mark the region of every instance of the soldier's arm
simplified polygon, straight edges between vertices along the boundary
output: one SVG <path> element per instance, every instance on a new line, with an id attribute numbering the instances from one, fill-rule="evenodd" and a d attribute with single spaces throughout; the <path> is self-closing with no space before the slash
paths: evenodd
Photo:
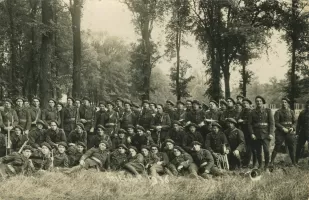
<path id="1" fill-rule="evenodd" d="M 193 163 L 193 159 L 191 155 L 187 153 L 184 153 L 185 163 L 186 161 L 188 165 L 192 163 Z"/>
<path id="2" fill-rule="evenodd" d="M 19 123 L 19 119 L 17 114 L 15 110 L 13 110 L 13 125 L 14 127 L 18 125 Z"/>
<path id="3" fill-rule="evenodd" d="M 292 110 L 291 109 L 292 123 L 292 127 L 295 131 L 296 129 L 296 124 L 295 126 L 296 120 L 295 112 Z"/>
<path id="4" fill-rule="evenodd" d="M 161 165 L 166 166 L 169 164 L 169 159 L 166 153 L 164 152 L 162 152 L 163 161 L 162 159 L 163 163 L 163 164 Z"/>
<path id="5" fill-rule="evenodd" d="M 212 154 L 214 152 L 212 148 L 211 147 L 211 137 L 209 133 L 206 137 L 205 144 L 205 148 L 211 152 Z"/>
<path id="6" fill-rule="evenodd" d="M 86 146 L 87 146 L 87 140 L 88 134 L 85 130 L 83 136 L 83 141 Z"/>
<path id="7" fill-rule="evenodd" d="M 303 112 L 301 112 L 298 117 L 296 128 L 296 133 L 298 136 L 300 132 L 302 127 L 303 121 Z"/>
<path id="8" fill-rule="evenodd" d="M 3 118 L 2 117 L 3 113 L 4 112 L 0 111 L 0 128 L 4 128 Z"/>
<path id="9" fill-rule="evenodd" d="M 61 131 L 61 141 L 66 142 L 67 142 L 67 140 L 65 132 L 61 129 L 58 131 Z"/>
<path id="10" fill-rule="evenodd" d="M 211 171 L 210 170 L 214 165 L 214 160 L 212 155 L 208 150 L 204 150 L 204 157 L 202 163 L 207 162 L 206 167 L 205 165 L 205 170 Z"/>
<path id="11" fill-rule="evenodd" d="M 277 110 L 274 115 L 275 127 L 281 130 L 283 130 L 283 128 L 285 128 L 282 124 L 281 126 L 279 119 L 280 121 L 280 110 Z"/>
<path id="12" fill-rule="evenodd" d="M 92 149 L 87 150 L 84 155 L 80 158 L 80 160 L 84 160 L 83 161 L 92 156 L 95 150 L 94 148 L 90 148 Z"/>
<path id="13" fill-rule="evenodd" d="M 274 116 L 271 109 L 270 108 L 268 112 L 270 113 L 268 114 L 269 120 L 269 135 L 274 135 L 275 126 L 274 117 Z"/>
<path id="14" fill-rule="evenodd" d="M 48 143 L 53 147 L 57 146 L 56 143 L 54 143 L 51 139 L 50 135 L 47 133 L 46 138 L 46 142 Z"/>
<path id="15" fill-rule="evenodd" d="M 245 141 L 245 140 L 243 132 L 240 130 L 238 130 L 238 135 L 237 133 L 239 143 L 238 147 L 235 149 L 239 151 L 239 152 L 243 152 L 245 149 L 245 144 L 246 146 Z"/>
<path id="16" fill-rule="evenodd" d="M 64 167 L 68 168 L 69 166 L 69 160 L 67 154 L 64 158 L 64 164 L 63 162 L 64 166 Z"/>
<path id="17" fill-rule="evenodd" d="M 165 124 L 162 125 L 162 129 L 164 130 L 168 130 L 171 126 L 171 119 L 169 115 L 167 113 L 166 117 L 165 121 L 166 119 Z"/>
<path id="18" fill-rule="evenodd" d="M 254 134 L 253 129 L 253 123 L 252 125 L 253 121 L 253 112 L 250 112 L 248 119 L 248 127 L 249 131 L 248 129 L 250 136 Z"/>

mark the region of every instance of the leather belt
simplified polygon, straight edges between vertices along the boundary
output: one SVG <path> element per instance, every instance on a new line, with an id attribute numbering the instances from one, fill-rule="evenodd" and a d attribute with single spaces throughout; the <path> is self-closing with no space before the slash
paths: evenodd
<path id="1" fill-rule="evenodd" d="M 292 125 L 294 123 L 290 122 L 280 122 L 280 124 L 285 125 Z"/>
<path id="2" fill-rule="evenodd" d="M 257 126 L 267 126 L 269 124 L 267 123 L 257 123 L 253 125 L 256 127 Z"/>

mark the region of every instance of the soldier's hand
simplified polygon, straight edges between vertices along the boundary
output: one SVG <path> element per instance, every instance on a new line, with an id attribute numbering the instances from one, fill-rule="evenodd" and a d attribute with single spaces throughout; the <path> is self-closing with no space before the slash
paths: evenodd
<path id="1" fill-rule="evenodd" d="M 228 150 L 227 148 L 224 153 L 227 154 L 231 153 L 230 152 L 229 148 Z"/>
<path id="2" fill-rule="evenodd" d="M 160 161 L 155 164 L 159 165 L 162 165 L 163 163 L 164 162 Z"/>
<path id="3" fill-rule="evenodd" d="M 205 170 L 205 173 L 209 174 L 211 172 L 209 170 Z"/>
<path id="4" fill-rule="evenodd" d="M 286 133 L 290 132 L 289 131 L 287 128 L 283 128 L 283 132 Z"/>
<path id="5" fill-rule="evenodd" d="M 244 120 L 240 119 L 237 121 L 240 123 L 244 122 Z"/>
<path id="6" fill-rule="evenodd" d="M 156 126 L 156 130 L 159 131 L 162 129 L 162 126 Z"/>
<path id="7" fill-rule="evenodd" d="M 237 150 L 236 149 L 233 153 L 234 156 L 239 157 L 239 151 Z"/>
<path id="8" fill-rule="evenodd" d="M 25 133 L 27 136 L 29 134 L 29 130 L 26 130 Z"/>
<path id="9" fill-rule="evenodd" d="M 179 172 L 182 168 L 183 170 L 183 166 L 181 165 L 177 167 L 177 169 Z"/>
<path id="10" fill-rule="evenodd" d="M 86 123 L 88 121 L 84 119 L 79 120 L 83 123 Z"/>
<path id="11" fill-rule="evenodd" d="M 80 160 L 79 164 L 82 166 L 86 165 L 85 164 L 85 161 L 84 160 Z"/>
<path id="12" fill-rule="evenodd" d="M 273 135 L 269 135 L 270 140 L 272 140 L 273 139 Z"/>
<path id="13" fill-rule="evenodd" d="M 92 127 L 90 130 L 91 134 L 92 133 L 94 132 L 94 128 Z"/>
<path id="14" fill-rule="evenodd" d="M 253 140 L 256 140 L 256 137 L 253 133 L 251 136 Z"/>
<path id="15" fill-rule="evenodd" d="M 203 167 L 207 165 L 207 162 L 203 162 L 205 163 L 202 163 L 200 167 Z"/>

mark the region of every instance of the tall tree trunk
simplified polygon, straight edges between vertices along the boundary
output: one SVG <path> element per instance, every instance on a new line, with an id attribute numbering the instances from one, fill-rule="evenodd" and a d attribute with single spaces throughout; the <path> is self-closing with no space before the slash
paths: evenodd
<path id="1" fill-rule="evenodd" d="M 73 41 L 73 79 L 72 94 L 74 98 L 80 97 L 81 87 L 81 29 L 80 31 L 81 25 L 81 14 L 82 0 L 74 0 L 73 3 L 71 10 L 72 21 Z"/>
<path id="2" fill-rule="evenodd" d="M 177 100 L 181 100 L 180 82 L 180 45 L 181 37 L 181 33 L 178 29 L 176 35 L 176 60 L 177 58 L 176 63 L 176 86 Z"/>
<path id="3" fill-rule="evenodd" d="M 242 89 L 242 95 L 246 97 L 247 83 L 248 85 L 247 80 L 246 69 L 246 65 L 243 61 L 242 66 L 242 82 L 243 80 Z"/>
<path id="4" fill-rule="evenodd" d="M 40 67 L 40 95 L 42 106 L 44 107 L 46 103 L 47 103 L 50 96 L 49 85 L 49 75 L 51 67 L 52 46 L 54 30 L 51 30 L 53 23 L 53 1 L 55 0 L 42 0 L 42 22 L 46 27 L 46 32 L 42 34 L 41 54 Z"/>

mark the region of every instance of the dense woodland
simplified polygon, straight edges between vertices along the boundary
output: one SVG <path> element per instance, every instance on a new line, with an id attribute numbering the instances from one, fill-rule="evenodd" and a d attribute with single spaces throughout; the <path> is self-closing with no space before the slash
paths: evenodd
<path id="1" fill-rule="evenodd" d="M 0 8 L 0 98 L 22 96 L 28 97 L 39 96 L 44 104 L 50 96 L 59 100 L 63 93 L 78 98 L 89 96 L 95 103 L 101 100 L 113 99 L 119 96 L 138 102 L 143 99 L 149 99 L 161 103 L 168 98 L 174 100 L 193 98 L 206 102 L 209 98 L 217 100 L 229 97 L 239 93 L 252 98 L 257 94 L 267 96 L 269 103 L 278 103 L 281 96 L 290 96 L 293 105 L 295 101 L 302 103 L 308 97 L 309 73 L 308 65 L 309 41 L 308 1 L 298 0 L 136 0 L 120 0 L 132 14 L 132 22 L 139 38 L 134 44 L 128 44 L 121 39 L 107 34 L 81 30 L 81 24 L 84 0 L 1 0 Z M 273 79 L 267 84 L 259 84 L 248 65 L 258 59 L 261 54 L 267 52 L 272 34 L 275 30 L 283 33 L 282 38 L 288 45 L 290 62 L 285 81 Z M 190 45 L 187 40 L 188 35 L 194 35 L 199 49 L 204 55 L 203 63 L 204 69 L 202 74 L 198 71 L 189 74 L 188 70 L 192 67 L 181 55 L 182 50 Z M 158 51 L 158 46 L 151 37 L 153 29 L 164 22 L 166 34 L 164 53 Z M 166 75 L 156 67 L 162 59 L 168 59 L 171 65 L 170 76 Z M 241 76 L 239 87 L 232 90 L 230 83 L 232 70 L 239 72 Z"/>

